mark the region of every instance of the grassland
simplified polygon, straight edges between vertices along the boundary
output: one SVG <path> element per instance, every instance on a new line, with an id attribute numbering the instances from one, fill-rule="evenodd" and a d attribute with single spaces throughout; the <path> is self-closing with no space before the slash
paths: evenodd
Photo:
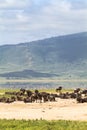
<path id="1" fill-rule="evenodd" d="M 17 89 L 9 88 L 10 89 L 4 88 L 5 89 L 1 88 L 0 91 L 0 93 L 1 95 L 5 93 L 5 92 L 9 92 L 18 91 L 21 89 Z M 45 91 L 43 92 L 55 93 L 56 92 L 54 87 L 54 90 L 53 88 L 47 89 L 42 88 L 38 90 L 41 92 Z M 72 92 L 74 90 L 72 89 L 63 89 L 62 92 Z M 31 89 L 29 90 L 34 91 L 34 89 Z"/>
<path id="2" fill-rule="evenodd" d="M 75 121 L 59 120 L 54 120 L 50 121 L 44 120 L 40 119 L 42 120 L 14 120 L 16 119 L 12 120 L 0 119 L 0 130 L 86 130 L 87 128 L 87 121 Z M 3 93 L 7 91 L 13 91 L 15 90 L 13 89 L 0 89 L 0 93 Z M 53 89 L 42 89 L 39 91 L 54 92 L 56 91 Z M 72 89 L 65 89 L 62 91 L 72 91 Z M 14 91 L 18 91 L 18 89 L 17 89 Z"/>
<path id="3" fill-rule="evenodd" d="M 3 119 L 5 120 L 0 120 L 0 130 L 86 130 L 87 128 L 87 122 L 73 121 L 66 121 L 64 120 L 54 121 L 38 120 L 27 120 L 29 121 L 23 120 L 7 120 Z"/>

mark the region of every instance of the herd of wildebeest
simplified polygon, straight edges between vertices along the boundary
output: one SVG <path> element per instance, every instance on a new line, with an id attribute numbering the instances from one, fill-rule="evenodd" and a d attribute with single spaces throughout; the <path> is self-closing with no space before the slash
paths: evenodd
<path id="1" fill-rule="evenodd" d="M 33 91 L 24 89 L 25 88 L 22 88 L 18 91 L 11 92 L 9 91 L 10 92 L 5 92 L 5 94 L 0 97 L 0 102 L 7 103 L 11 103 L 15 101 L 23 101 L 25 103 L 40 102 L 40 103 L 45 102 L 49 102 L 47 101 L 52 102 L 59 101 L 57 100 L 58 98 L 65 99 L 77 99 L 75 100 L 79 103 L 82 103 L 87 102 L 87 89 L 83 89 L 83 90 L 79 88 L 76 89 L 71 92 L 63 92 L 62 89 L 63 89 L 62 86 L 59 86 L 59 87 L 55 89 L 55 93 L 41 92 L 37 89 Z"/>

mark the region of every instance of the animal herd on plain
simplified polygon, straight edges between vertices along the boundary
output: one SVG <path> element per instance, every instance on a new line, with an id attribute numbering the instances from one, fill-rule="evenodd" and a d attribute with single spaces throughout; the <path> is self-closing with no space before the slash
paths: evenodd
<path id="1" fill-rule="evenodd" d="M 76 99 L 77 103 L 82 103 L 87 102 L 87 89 L 81 90 L 83 89 L 78 88 L 74 90 L 71 92 L 62 92 L 62 88 L 63 90 L 62 86 L 58 86 L 60 87 L 56 88 L 55 93 L 41 92 L 40 91 L 36 89 L 34 92 L 30 90 L 27 90 L 22 88 L 18 91 L 11 92 L 9 91 L 10 92 L 5 92 L 5 94 L 1 97 L 0 98 L 0 102 L 7 103 L 11 103 L 15 101 L 23 101 L 25 103 L 30 103 L 34 102 L 38 103 L 37 102 L 41 103 L 50 102 L 55 102 L 59 100 L 57 100 L 58 98 L 65 99 Z"/>

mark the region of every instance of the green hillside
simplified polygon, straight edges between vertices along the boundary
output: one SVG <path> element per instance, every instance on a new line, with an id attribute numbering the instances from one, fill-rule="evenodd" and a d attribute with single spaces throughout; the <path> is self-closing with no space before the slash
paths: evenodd
<path id="1" fill-rule="evenodd" d="M 80 33 L 67 35 L 55 37 L 53 37 L 46 39 L 35 41 L 34 41 L 27 43 L 23 43 L 15 45 L 6 45 L 0 46 L 0 74 L 3 74 L 4 72 L 4 76 L 8 74 L 10 72 L 14 74 L 15 71 L 17 75 L 18 78 L 18 72 L 21 71 L 21 75 L 24 77 L 26 77 L 24 74 L 23 76 L 24 70 L 31 70 L 40 74 L 40 76 L 43 77 L 43 73 L 50 74 L 55 74 L 61 77 L 71 77 L 86 78 L 87 76 L 87 32 L 82 32 L 84 33 Z M 50 77 L 49 74 L 48 77 Z M 42 76 L 41 75 L 42 73 Z M 35 78 L 35 75 L 34 76 Z"/>

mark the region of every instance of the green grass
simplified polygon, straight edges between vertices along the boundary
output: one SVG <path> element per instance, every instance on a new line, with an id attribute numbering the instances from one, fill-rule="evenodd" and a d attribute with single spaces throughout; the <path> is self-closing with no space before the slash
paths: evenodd
<path id="1" fill-rule="evenodd" d="M 5 94 L 3 93 L 8 92 L 19 91 L 19 89 L 15 89 L 11 88 L 13 89 L 9 88 L 8 89 L 6 88 L 4 89 L 0 89 L 0 94 Z"/>
<path id="2" fill-rule="evenodd" d="M 11 88 L 13 89 L 9 88 L 10 89 L 4 88 L 6 89 L 1 88 L 0 91 L 0 93 L 4 93 L 10 91 L 11 92 L 15 91 L 19 91 L 19 89 L 15 89 Z M 41 92 L 44 92 L 42 91 L 46 92 L 50 92 L 55 93 L 56 92 L 55 88 L 53 89 L 54 88 L 48 89 L 44 89 L 40 88 L 42 89 L 37 89 Z M 72 92 L 74 90 L 72 89 L 63 89 L 62 92 Z M 30 90 L 33 91 L 34 91 L 34 89 Z"/>
<path id="3" fill-rule="evenodd" d="M 0 130 L 86 130 L 87 128 L 87 122 L 73 121 L 68 121 L 62 120 L 54 121 L 38 120 L 27 120 L 29 121 L 23 120 L 8 120 L 2 119 L 4 120 L 0 120 Z"/>

